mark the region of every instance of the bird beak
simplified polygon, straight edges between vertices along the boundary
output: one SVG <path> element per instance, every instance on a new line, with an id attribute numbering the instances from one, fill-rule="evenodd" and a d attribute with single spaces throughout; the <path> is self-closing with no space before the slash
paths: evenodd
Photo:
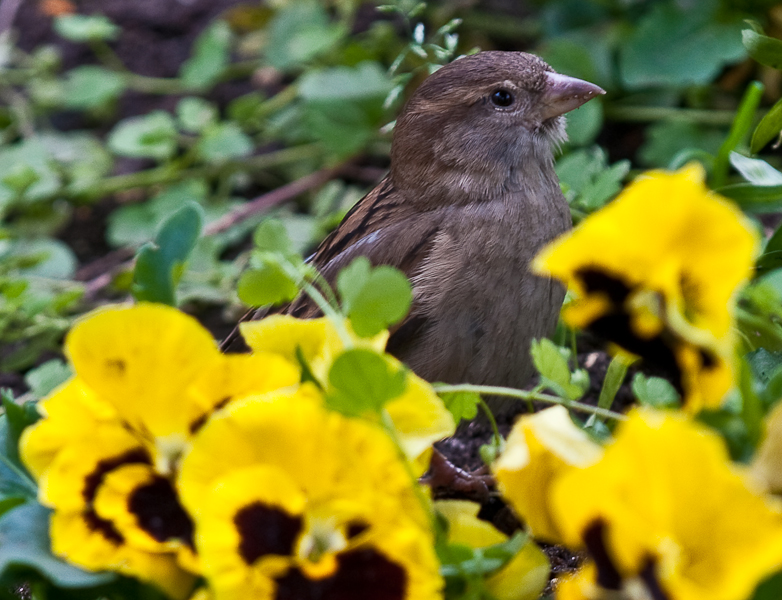
<path id="1" fill-rule="evenodd" d="M 597 95 L 605 94 L 604 90 L 598 86 L 583 80 L 552 72 L 547 72 L 548 84 L 543 96 L 542 120 L 546 120 L 563 114 L 577 108 Z"/>

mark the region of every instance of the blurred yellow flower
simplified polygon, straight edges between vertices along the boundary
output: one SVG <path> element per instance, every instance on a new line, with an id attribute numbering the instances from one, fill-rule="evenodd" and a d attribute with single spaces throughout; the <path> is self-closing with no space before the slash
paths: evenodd
<path id="1" fill-rule="evenodd" d="M 561 533 L 551 513 L 550 493 L 554 482 L 571 469 L 584 468 L 598 461 L 602 455 L 602 448 L 573 423 L 566 409 L 562 406 L 555 406 L 534 414 L 522 416 L 517 420 L 506 441 L 504 451 L 492 466 L 500 491 L 525 523 L 530 533 L 536 538 L 554 543 L 561 543 Z"/>
<path id="2" fill-rule="evenodd" d="M 539 547 L 528 538 L 526 542 L 515 556 L 497 572 L 490 575 L 485 582 L 486 590 L 497 600 L 537 600 L 548 583 L 550 567 L 548 559 Z M 441 500 L 434 503 L 435 509 L 448 521 L 448 538 L 449 542 L 468 546 L 475 549 L 482 548 L 506 542 L 508 538 L 489 523 L 478 518 L 480 505 L 474 502 L 459 500 Z"/>
<path id="3" fill-rule="evenodd" d="M 627 597 L 643 597 L 628 593 L 642 585 L 650 597 L 664 597 L 673 600 L 746 600 L 760 581 L 778 570 L 782 560 L 782 513 L 778 504 L 749 487 L 749 478 L 731 462 L 721 437 L 679 414 L 636 409 L 618 428 L 614 442 L 606 447 L 604 458 L 590 467 L 570 471 L 554 482 L 551 494 L 554 518 L 567 546 L 574 548 L 585 547 L 591 556 L 594 576 L 580 575 L 565 586 L 565 598 L 596 598 L 600 592 L 624 590 Z"/>
<path id="4" fill-rule="evenodd" d="M 239 396 L 298 385 L 298 366 L 277 355 L 265 353 L 248 356 L 220 354 L 209 333 L 197 321 L 175 309 L 161 305 L 145 304 L 99 309 L 79 322 L 66 337 L 65 349 L 76 375 L 38 405 L 44 418 L 24 432 L 20 446 L 22 460 L 39 482 L 39 500 L 53 509 L 51 533 L 53 552 L 89 570 L 113 569 L 154 583 L 177 598 L 189 593 L 195 578 L 186 571 L 197 571 L 192 539 L 192 522 L 180 504 L 173 483 L 180 457 L 210 414 Z"/>
<path id="5" fill-rule="evenodd" d="M 253 351 L 278 354 L 290 361 L 304 360 L 322 388 L 329 390 L 329 371 L 335 359 L 347 349 L 335 326 L 329 318 L 299 319 L 286 315 L 273 315 L 261 320 L 240 324 L 240 330 L 248 345 Z M 426 470 L 428 451 L 434 442 L 452 435 L 455 431 L 455 424 L 451 414 L 429 384 L 409 371 L 406 376 L 406 386 L 403 393 L 386 404 L 385 409 L 398 434 L 400 446 L 421 473 Z M 379 353 L 383 351 L 388 338 L 388 332 L 384 331 L 371 338 L 361 338 L 353 334 L 346 319 L 345 325 L 353 347 L 369 349 Z M 388 355 L 381 355 L 394 372 L 404 368 L 400 362 Z"/>
<path id="6" fill-rule="evenodd" d="M 297 392 L 266 394 L 233 403 L 206 424 L 183 461 L 178 484 L 182 501 L 194 518 L 196 544 L 202 569 L 216 600 L 310 597 L 374 597 L 382 589 L 384 599 L 439 599 L 441 583 L 428 519 L 398 453 L 387 434 L 373 424 L 326 410 L 315 387 L 305 383 Z"/>
<path id="7" fill-rule="evenodd" d="M 705 188 L 703 168 L 694 163 L 674 173 L 652 171 L 638 178 L 605 208 L 584 220 L 580 226 L 543 249 L 533 262 L 533 271 L 558 278 L 569 286 L 576 298 L 563 310 L 563 318 L 572 326 L 588 329 L 627 350 L 665 368 L 674 376 L 690 412 L 719 405 L 733 381 L 733 323 L 736 291 L 751 274 L 759 246 L 758 233 L 735 206 Z"/>

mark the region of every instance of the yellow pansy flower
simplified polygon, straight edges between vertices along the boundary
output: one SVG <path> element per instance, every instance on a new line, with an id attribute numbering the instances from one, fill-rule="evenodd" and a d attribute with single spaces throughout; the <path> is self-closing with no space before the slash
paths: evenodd
<path id="1" fill-rule="evenodd" d="M 487 591 L 498 600 L 536 600 L 547 586 L 550 567 L 548 559 L 538 546 L 528 539 L 516 555 L 498 571 L 487 577 L 485 584 Z M 434 503 L 434 507 L 448 521 L 448 540 L 452 543 L 465 545 L 471 548 L 483 548 L 505 542 L 509 539 L 489 523 L 478 518 L 480 505 L 474 502 L 459 500 L 441 500 Z"/>
<path id="2" fill-rule="evenodd" d="M 182 583 L 194 581 L 187 571 L 198 571 L 192 545 L 192 523 L 180 504 L 172 481 L 182 454 L 210 414 L 239 396 L 295 386 L 300 379 L 297 366 L 278 355 L 262 353 L 250 356 L 220 354 L 209 333 L 196 320 L 171 307 L 149 304 L 101 308 L 80 321 L 66 337 L 65 348 L 76 375 L 39 404 L 43 418 L 24 432 L 19 449 L 22 460 L 39 482 L 39 500 L 54 510 L 51 535 L 54 552 L 89 570 L 113 569 L 152 582 L 178 597 L 191 591 Z M 157 579 L 165 571 L 167 582 Z M 72 538 L 61 539 L 64 531 Z"/>
<path id="3" fill-rule="evenodd" d="M 329 318 L 300 319 L 287 315 L 273 315 L 261 320 L 240 324 L 240 330 L 248 346 L 255 352 L 278 354 L 290 361 L 305 360 L 323 389 L 329 389 L 328 374 L 335 359 L 347 349 L 334 324 Z M 428 463 L 428 451 L 434 442 L 452 435 L 455 431 L 455 423 L 451 414 L 429 384 L 409 371 L 406 376 L 406 387 L 403 393 L 386 404 L 385 408 L 398 434 L 400 445 L 407 456 L 414 462 L 419 472 L 425 471 Z M 383 351 L 388 338 L 388 332 L 384 331 L 371 338 L 359 338 L 350 329 L 349 322 L 345 320 L 345 328 L 353 347 L 369 349 L 379 353 Z M 397 371 L 406 367 L 389 355 L 382 355 L 392 370 Z"/>
<path id="4" fill-rule="evenodd" d="M 183 503 L 194 517 L 196 545 L 202 570 L 216 599 L 334 596 L 349 592 L 357 597 L 373 597 L 380 588 L 389 599 L 438 599 L 441 585 L 429 522 L 397 452 L 387 435 L 373 424 L 326 410 L 314 386 L 304 384 L 298 391 L 247 398 L 232 404 L 208 422 L 183 460 L 178 485 Z"/>
<path id="5" fill-rule="evenodd" d="M 751 488 L 747 475 L 731 463 L 721 437 L 679 414 L 634 409 L 627 420 L 619 425 L 614 442 L 607 446 L 604 457 L 594 465 L 566 473 L 554 483 L 551 493 L 553 514 L 567 546 L 587 548 L 594 566 L 591 584 L 583 575 L 568 585 L 566 598 L 595 597 L 596 590 L 627 590 L 644 585 L 646 590 L 661 590 L 662 596 L 675 600 L 746 600 L 760 581 L 777 570 L 782 562 L 782 513 L 778 504 Z"/>
<path id="6" fill-rule="evenodd" d="M 554 406 L 534 414 L 521 416 L 516 422 L 507 439 L 502 453 L 492 466 L 500 491 L 525 523 L 530 533 L 536 538 L 554 543 L 561 543 L 561 534 L 551 512 L 550 494 L 553 483 L 567 471 L 588 466 L 598 461 L 602 455 L 602 448 L 590 439 L 585 432 L 572 423 L 567 410 L 562 406 Z"/>
<path id="7" fill-rule="evenodd" d="M 655 170 L 638 178 L 609 205 L 584 220 L 579 227 L 545 247 L 532 263 L 533 271 L 558 278 L 569 286 L 576 298 L 563 310 L 563 317 L 571 326 L 589 329 L 625 349 L 669 370 L 683 394 L 689 412 L 719 405 L 733 380 L 733 327 L 736 290 L 750 277 L 759 246 L 759 237 L 747 218 L 731 203 L 706 189 L 703 170 L 698 164 L 692 164 L 673 174 Z"/>

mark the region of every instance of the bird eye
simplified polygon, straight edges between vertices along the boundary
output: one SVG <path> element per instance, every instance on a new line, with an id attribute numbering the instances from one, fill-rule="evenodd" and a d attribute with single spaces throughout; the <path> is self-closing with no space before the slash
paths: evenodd
<path id="1" fill-rule="evenodd" d="M 514 100 L 514 96 L 508 91 L 504 89 L 499 89 L 491 93 L 490 99 L 492 103 L 496 106 L 504 108 L 509 106 L 513 104 Z"/>

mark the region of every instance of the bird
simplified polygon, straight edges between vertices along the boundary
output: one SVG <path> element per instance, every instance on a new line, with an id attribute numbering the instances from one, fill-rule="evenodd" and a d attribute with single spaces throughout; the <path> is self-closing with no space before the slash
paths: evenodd
<path id="1" fill-rule="evenodd" d="M 529 264 L 539 249 L 573 226 L 571 216 L 554 169 L 554 152 L 566 139 L 564 114 L 605 91 L 590 82 L 557 73 L 539 57 L 525 52 L 485 51 L 457 59 L 429 75 L 407 101 L 395 123 L 389 174 L 348 212 L 340 224 L 318 247 L 308 261 L 333 285 L 340 270 L 358 256 L 366 256 L 373 265 L 390 265 L 401 270 L 412 281 L 413 299 L 409 314 L 390 330 L 387 350 L 423 379 L 434 382 L 523 387 L 535 372 L 529 352 L 531 341 L 552 334 L 566 292 L 559 282 L 530 273 Z M 320 310 L 305 294 L 277 311 L 302 318 L 320 317 Z"/>

